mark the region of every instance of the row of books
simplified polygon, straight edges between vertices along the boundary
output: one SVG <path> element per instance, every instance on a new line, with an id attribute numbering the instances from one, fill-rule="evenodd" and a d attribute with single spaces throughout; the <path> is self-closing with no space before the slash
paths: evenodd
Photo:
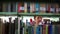
<path id="1" fill-rule="evenodd" d="M 26 24 L 21 21 L 23 20 L 20 20 L 20 34 L 58 34 L 56 33 L 60 34 L 59 30 L 60 32 L 60 25 L 59 24 L 57 25 L 53 24 L 49 23 L 51 24 L 38 25 L 37 27 L 29 25 L 27 24 L 32 23 L 27 21 Z M 55 22 L 54 21 L 54 23 L 55 23 Z M 23 26 L 23 24 L 24 24 L 24 25 Z M 36 28 L 36 29 L 35 30 L 35 28 Z"/>
<path id="2" fill-rule="evenodd" d="M 16 30 L 18 30 L 18 18 L 16 18 L 12 21 L 14 22 L 11 22 L 12 18 L 10 16 L 9 21 L 8 23 L 5 19 L 4 22 L 6 23 L 3 23 L 3 19 L 1 17 L 0 20 L 0 34 L 15 34 Z"/>
<path id="3" fill-rule="evenodd" d="M 0 3 L 0 12 L 12 12 L 25 13 L 59 13 L 60 11 L 60 5 L 58 4 L 48 4 L 46 3 L 47 4 L 43 3 L 39 4 L 41 3 L 23 3 L 15 2 L 17 3 L 12 2 L 10 3 Z"/>

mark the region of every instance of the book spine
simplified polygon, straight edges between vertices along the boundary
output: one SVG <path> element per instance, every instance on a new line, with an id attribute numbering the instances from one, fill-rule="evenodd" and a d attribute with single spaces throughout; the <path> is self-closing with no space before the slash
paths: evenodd
<path id="1" fill-rule="evenodd" d="M 0 12 L 2 12 L 2 3 L 0 3 Z"/>
<path id="2" fill-rule="evenodd" d="M 27 12 L 30 13 L 30 3 L 27 3 Z"/>
<path id="3" fill-rule="evenodd" d="M 46 34 L 48 34 L 48 25 L 46 23 Z"/>
<path id="4" fill-rule="evenodd" d="M 20 20 L 20 34 L 23 34 L 23 31 L 22 20 Z"/>
<path id="5" fill-rule="evenodd" d="M 52 33 L 55 34 L 55 30 L 54 32 L 55 28 L 55 25 L 52 25 L 52 31 L 53 29 Z"/>
<path id="6" fill-rule="evenodd" d="M 32 34 L 32 30 L 31 32 L 32 28 L 31 26 L 28 26 L 28 34 Z"/>
<path id="7" fill-rule="evenodd" d="M 9 18 L 9 34 L 12 34 L 12 27 L 11 18 Z"/>
<path id="8" fill-rule="evenodd" d="M 1 21 L 1 17 L 0 20 L 0 34 L 2 34 L 2 33 L 3 28 L 2 30 L 3 23 Z"/>
<path id="9" fill-rule="evenodd" d="M 24 13 L 24 3 L 18 3 L 18 12 L 20 13 Z"/>
<path id="10" fill-rule="evenodd" d="M 43 34 L 46 34 L 46 25 L 44 23 L 43 28 Z"/>
<path id="11" fill-rule="evenodd" d="M 36 34 L 40 34 L 41 33 L 40 26 L 37 26 L 36 29 Z"/>
<path id="12" fill-rule="evenodd" d="M 13 3 L 13 12 L 16 12 L 16 3 Z"/>
<path id="13" fill-rule="evenodd" d="M 34 13 L 39 13 L 39 3 L 37 3 L 36 2 L 35 7 L 36 12 Z"/>
<path id="14" fill-rule="evenodd" d="M 55 5 L 56 11 L 56 13 L 59 13 L 59 5 L 57 4 Z"/>
<path id="15" fill-rule="evenodd" d="M 15 18 L 14 22 L 15 24 L 15 34 L 18 34 L 18 30 L 21 28 L 18 29 L 18 18 Z M 20 23 L 20 22 L 19 21 L 19 23 Z M 20 26 L 19 25 L 19 27 L 20 27 Z M 19 32 L 20 32 L 20 31 L 19 30 Z"/>
<path id="16" fill-rule="evenodd" d="M 6 12 L 6 3 L 3 3 L 3 10 L 1 11 Z"/>
<path id="17" fill-rule="evenodd" d="M 48 28 L 49 32 L 48 30 L 48 34 L 52 34 L 52 25 L 49 25 Z"/>
<path id="18" fill-rule="evenodd" d="M 40 11 L 41 13 L 45 13 L 46 9 L 46 4 L 42 4 L 41 2 L 40 7 Z"/>
<path id="19" fill-rule="evenodd" d="M 11 13 L 12 6 L 11 8 L 11 3 L 8 3 L 8 9 L 7 7 L 9 13 L 10 11 Z"/>
<path id="20" fill-rule="evenodd" d="M 51 13 L 55 13 L 55 9 L 54 5 L 51 4 L 51 10 L 50 8 Z"/>
<path id="21" fill-rule="evenodd" d="M 33 27 L 31 25 L 31 34 L 34 34 Z"/>
<path id="22" fill-rule="evenodd" d="M 16 12 L 18 12 L 18 2 L 16 2 Z"/>
<path id="23" fill-rule="evenodd" d="M 30 3 L 30 13 L 32 13 L 32 3 Z"/>
<path id="24" fill-rule="evenodd" d="M 24 5 L 24 9 L 25 7 L 24 12 L 27 13 L 27 3 L 25 1 Z"/>
<path id="25" fill-rule="evenodd" d="M 15 34 L 15 23 L 13 21 L 11 25 L 12 29 L 12 34 Z"/>
<path id="26" fill-rule="evenodd" d="M 35 3 L 32 3 L 32 12 L 35 13 Z"/>
<path id="27" fill-rule="evenodd" d="M 47 4 L 47 12 L 45 13 L 50 13 L 50 8 L 51 8 L 50 4 Z"/>

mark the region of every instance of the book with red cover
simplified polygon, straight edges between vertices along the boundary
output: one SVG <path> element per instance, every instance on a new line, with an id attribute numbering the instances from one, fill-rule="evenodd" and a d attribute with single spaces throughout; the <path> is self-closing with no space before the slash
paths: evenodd
<path id="1" fill-rule="evenodd" d="M 18 3 L 18 13 L 24 13 L 24 3 Z"/>

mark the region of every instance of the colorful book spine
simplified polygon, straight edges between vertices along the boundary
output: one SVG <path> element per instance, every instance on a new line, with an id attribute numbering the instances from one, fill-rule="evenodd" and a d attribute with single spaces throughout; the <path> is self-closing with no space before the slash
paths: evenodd
<path id="1" fill-rule="evenodd" d="M 43 34 L 46 34 L 46 25 L 44 23 L 43 28 Z"/>
<path id="2" fill-rule="evenodd" d="M 27 3 L 27 12 L 30 13 L 30 3 Z"/>
<path id="3" fill-rule="evenodd" d="M 39 8 L 40 10 L 39 6 L 40 8 L 39 3 L 36 3 L 35 6 L 35 10 L 36 12 L 34 13 L 39 13 Z"/>
<path id="4" fill-rule="evenodd" d="M 30 13 L 35 13 L 35 3 L 30 3 Z"/>
<path id="5" fill-rule="evenodd" d="M 32 12 L 35 13 L 35 3 L 32 3 Z"/>
<path id="6" fill-rule="evenodd" d="M 47 12 L 45 13 L 50 13 L 50 11 L 51 5 L 49 4 L 47 4 Z"/>
<path id="7" fill-rule="evenodd" d="M 54 5 L 51 4 L 51 8 L 50 9 L 51 13 L 55 13 L 55 9 Z"/>
<path id="8" fill-rule="evenodd" d="M 51 23 L 48 27 L 48 34 L 52 34 L 52 26 Z"/>
<path id="9" fill-rule="evenodd" d="M 48 34 L 48 25 L 46 23 L 46 34 Z"/>
<path id="10" fill-rule="evenodd" d="M 46 4 L 42 3 L 40 5 L 40 11 L 41 13 L 45 13 L 46 11 Z"/>
<path id="11" fill-rule="evenodd" d="M 55 5 L 56 11 L 56 13 L 59 13 L 59 5 L 57 4 Z"/>
<path id="12" fill-rule="evenodd" d="M 24 5 L 24 9 L 25 7 L 24 12 L 27 13 L 27 3 L 25 1 Z"/>
<path id="13" fill-rule="evenodd" d="M 52 33 L 55 34 L 55 25 L 52 25 Z"/>
<path id="14" fill-rule="evenodd" d="M 42 26 L 40 25 L 36 27 L 36 34 L 42 34 L 41 30 Z"/>
<path id="15" fill-rule="evenodd" d="M 24 3 L 18 3 L 18 12 L 20 13 L 24 13 Z"/>

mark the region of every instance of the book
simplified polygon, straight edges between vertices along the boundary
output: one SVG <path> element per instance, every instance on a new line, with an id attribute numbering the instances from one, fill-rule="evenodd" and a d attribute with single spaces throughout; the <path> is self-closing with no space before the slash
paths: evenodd
<path id="1" fill-rule="evenodd" d="M 24 3 L 18 3 L 18 13 L 24 13 Z"/>
<path id="2" fill-rule="evenodd" d="M 54 4 L 51 4 L 50 12 L 53 13 L 55 13 L 55 8 Z"/>
<path id="3" fill-rule="evenodd" d="M 1 13 L 3 8 L 2 7 L 2 3 L 0 3 L 0 11 Z"/>
<path id="4" fill-rule="evenodd" d="M 42 3 L 40 5 L 40 13 L 45 13 L 46 11 L 46 4 Z"/>
<path id="5" fill-rule="evenodd" d="M 51 4 L 46 4 L 46 13 L 50 13 Z"/>
<path id="6" fill-rule="evenodd" d="M 52 31 L 52 27 L 51 23 L 48 27 L 48 34 L 53 34 Z"/>
<path id="7" fill-rule="evenodd" d="M 30 3 L 30 13 L 35 13 L 35 3 Z"/>
<path id="8" fill-rule="evenodd" d="M 27 13 L 30 13 L 30 3 L 27 3 Z"/>
<path id="9" fill-rule="evenodd" d="M 56 4 L 55 3 L 56 13 L 59 13 L 59 6 L 60 5 Z"/>
<path id="10" fill-rule="evenodd" d="M 32 26 L 28 26 L 28 34 L 32 34 Z"/>
<path id="11" fill-rule="evenodd" d="M 3 24 L 1 18 L 0 19 L 0 34 L 2 34 L 2 26 Z"/>
<path id="12" fill-rule="evenodd" d="M 41 34 L 46 34 L 46 24 L 44 24 L 43 27 L 43 32 L 42 30 L 43 33 Z"/>
<path id="13" fill-rule="evenodd" d="M 20 20 L 20 34 L 23 34 L 23 29 L 22 20 Z"/>
<path id="14" fill-rule="evenodd" d="M 48 24 L 46 24 L 46 34 L 48 34 Z"/>
<path id="15" fill-rule="evenodd" d="M 35 13 L 39 13 L 40 8 L 38 7 L 40 7 L 38 2 L 37 4 L 36 2 L 35 7 Z"/>
<path id="16" fill-rule="evenodd" d="M 5 34 L 9 34 L 9 23 L 7 21 L 5 24 Z"/>
<path id="17" fill-rule="evenodd" d="M 27 3 L 25 1 L 24 6 L 25 9 L 24 10 L 24 13 L 27 13 Z"/>
<path id="18" fill-rule="evenodd" d="M 53 23 L 52 28 L 52 33 L 55 34 L 55 25 Z"/>
<path id="19" fill-rule="evenodd" d="M 16 12 L 16 3 L 12 2 L 11 5 L 11 10 L 12 12 Z"/>
<path id="20" fill-rule="evenodd" d="M 13 12 L 10 10 L 14 7 L 12 7 L 10 2 L 8 3 L 7 4 L 7 9 L 8 11 L 6 12 Z"/>
<path id="21" fill-rule="evenodd" d="M 43 31 L 42 26 L 43 25 L 38 25 L 36 28 L 36 34 L 42 34 L 42 29 Z"/>
<path id="22" fill-rule="evenodd" d="M 1 11 L 6 12 L 6 3 L 3 3 L 3 8 L 2 6 L 3 10 Z"/>
<path id="23" fill-rule="evenodd" d="M 14 22 L 15 24 L 15 29 L 18 29 L 18 18 L 15 18 Z"/>
<path id="24" fill-rule="evenodd" d="M 10 16 L 9 21 L 9 34 L 12 34 L 12 24 L 11 20 L 12 18 Z"/>

